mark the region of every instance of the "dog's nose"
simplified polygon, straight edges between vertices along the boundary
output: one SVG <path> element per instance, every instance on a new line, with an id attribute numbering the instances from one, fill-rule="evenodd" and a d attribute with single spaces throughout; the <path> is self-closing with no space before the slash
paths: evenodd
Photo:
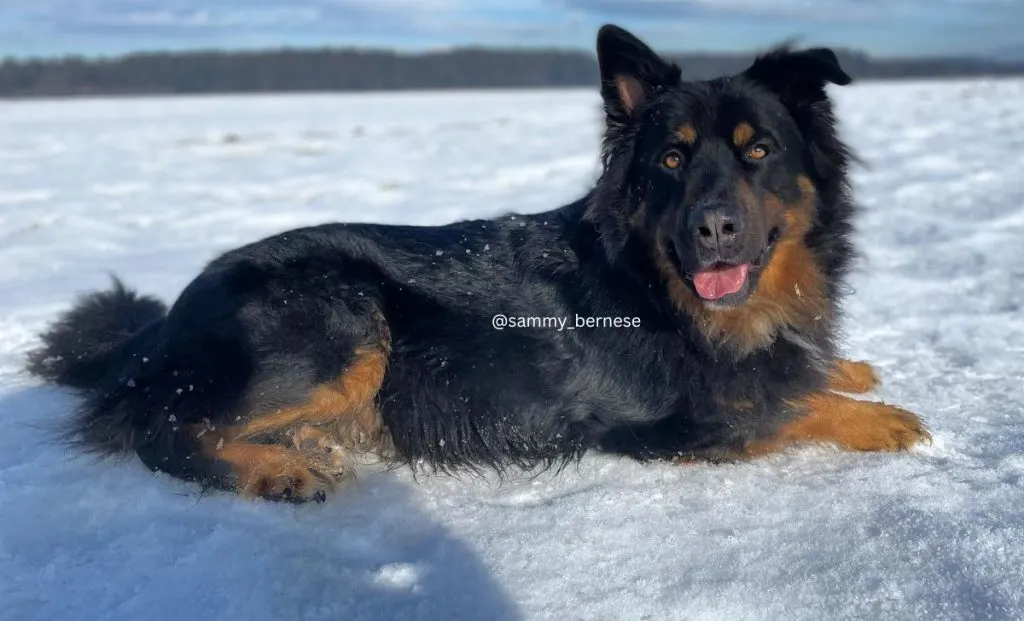
<path id="1" fill-rule="evenodd" d="M 740 214 L 736 209 L 723 206 L 701 208 L 693 213 L 690 220 L 690 229 L 698 245 L 711 250 L 718 250 L 728 246 L 736 241 L 741 231 L 742 226 Z"/>

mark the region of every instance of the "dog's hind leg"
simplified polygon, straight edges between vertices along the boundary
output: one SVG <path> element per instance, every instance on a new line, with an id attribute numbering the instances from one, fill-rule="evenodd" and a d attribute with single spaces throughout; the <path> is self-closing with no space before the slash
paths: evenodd
<path id="1" fill-rule="evenodd" d="M 221 487 L 228 487 L 245 496 L 294 502 L 324 501 L 328 492 L 350 476 L 349 466 L 343 453 L 338 453 L 334 462 L 324 458 L 332 455 L 294 449 L 280 444 L 259 444 L 225 439 L 222 435 L 210 434 L 206 440 L 200 442 L 202 456 L 214 465 L 220 466 L 225 478 Z"/>
<path id="2" fill-rule="evenodd" d="M 236 491 L 244 495 L 296 502 L 322 501 L 330 489 L 352 477 L 353 456 L 369 452 L 384 456 L 388 452 L 389 440 L 375 402 L 386 372 L 389 350 L 387 342 L 356 349 L 351 361 L 338 377 L 313 388 L 302 402 L 295 405 L 256 413 L 243 424 L 220 426 L 207 422 L 175 428 L 171 443 L 152 442 L 138 448 L 139 455 L 149 467 L 216 488 Z"/>
<path id="3" fill-rule="evenodd" d="M 339 442 L 353 449 L 363 447 L 375 447 L 384 439 L 385 433 L 375 399 L 383 381 L 388 362 L 389 349 L 386 343 L 358 348 L 351 363 L 338 377 L 314 388 L 303 403 L 253 417 L 248 423 L 239 428 L 235 440 L 251 439 L 274 434 L 284 430 L 294 430 L 303 425 L 324 426 L 331 427 Z"/>
<path id="4" fill-rule="evenodd" d="M 853 361 L 838 359 L 830 371 L 828 379 L 828 388 L 833 391 L 854 394 L 861 394 L 869 392 L 876 388 L 880 383 L 877 374 L 868 362 Z"/>

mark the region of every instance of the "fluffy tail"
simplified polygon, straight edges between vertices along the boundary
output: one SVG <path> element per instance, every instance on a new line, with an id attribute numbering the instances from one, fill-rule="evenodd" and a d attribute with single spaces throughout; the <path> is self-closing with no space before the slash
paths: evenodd
<path id="1" fill-rule="evenodd" d="M 85 295 L 41 336 L 43 345 L 29 354 L 27 369 L 30 373 L 57 385 L 74 388 L 87 399 L 68 431 L 68 436 L 94 452 L 113 453 L 130 448 L 133 426 L 114 404 L 125 373 L 139 364 L 139 357 L 150 348 L 167 312 L 166 306 L 155 298 L 136 295 L 115 278 L 112 289 Z"/>

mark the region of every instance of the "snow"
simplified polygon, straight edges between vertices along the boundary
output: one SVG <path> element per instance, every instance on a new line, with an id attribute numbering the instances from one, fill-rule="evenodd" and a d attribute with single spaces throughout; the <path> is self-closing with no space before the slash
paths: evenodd
<path id="1" fill-rule="evenodd" d="M 0 102 L 0 534 L 0 620 L 344 619 L 1003 619 L 1024 617 L 1024 105 L 1024 80 L 865 84 L 835 91 L 845 134 L 869 165 L 855 173 L 864 256 L 853 282 L 845 324 L 847 354 L 873 361 L 885 379 L 879 397 L 925 415 L 936 441 L 903 455 L 857 455 L 810 447 L 739 466 L 642 465 L 595 454 L 564 473 L 512 478 L 416 476 L 405 470 L 371 473 L 324 505 L 294 506 L 246 501 L 223 493 L 200 497 L 190 485 L 149 472 L 135 460 L 100 462 L 66 453 L 47 433 L 73 401 L 21 374 L 20 365 L 36 334 L 80 291 L 105 286 L 111 270 L 139 288 L 171 300 L 215 253 L 287 228 L 333 220 L 421 223 L 551 208 L 578 196 L 596 175 L 600 112 L 595 90 Z"/>

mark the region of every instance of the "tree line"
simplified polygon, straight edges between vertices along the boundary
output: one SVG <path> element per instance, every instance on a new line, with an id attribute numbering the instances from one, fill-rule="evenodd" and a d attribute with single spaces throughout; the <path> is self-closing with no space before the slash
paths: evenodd
<path id="1" fill-rule="evenodd" d="M 134 54 L 113 58 L 8 59 L 0 63 L 0 97 L 236 93 L 486 88 L 568 87 L 594 85 L 597 74 L 596 60 L 589 53 L 557 50 L 511 50 L 470 48 L 441 52 L 409 53 L 348 49 L 164 52 Z M 1024 61 L 1011 62 L 962 57 L 932 58 L 876 59 L 855 51 L 840 51 L 840 59 L 847 72 L 857 79 L 933 78 L 1024 75 Z M 701 79 L 743 70 L 753 58 L 753 54 L 691 54 L 674 56 L 688 78 Z"/>

